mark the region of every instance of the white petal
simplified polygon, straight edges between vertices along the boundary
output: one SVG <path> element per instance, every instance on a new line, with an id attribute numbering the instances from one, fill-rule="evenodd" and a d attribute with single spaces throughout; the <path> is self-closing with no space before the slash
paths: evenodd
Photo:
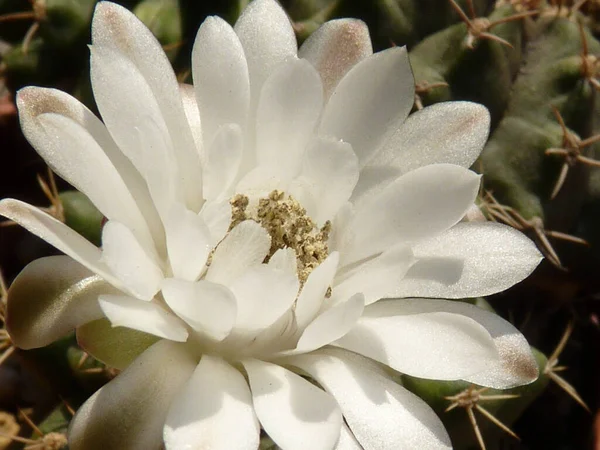
<path id="1" fill-rule="evenodd" d="M 264 429 L 277 445 L 288 450 L 329 450 L 333 448 L 339 437 L 342 424 L 342 415 L 335 401 L 331 396 L 294 373 L 276 365 L 256 360 L 243 361 L 250 383 L 255 411 Z"/>
<path id="2" fill-rule="evenodd" d="M 252 103 L 256 104 L 264 82 L 276 67 L 285 60 L 296 55 L 297 51 L 296 38 L 289 19 L 285 12 L 275 0 L 255 0 L 246 7 L 235 25 L 234 29 L 240 40 L 247 60 L 250 82 Z"/>
<path id="3" fill-rule="evenodd" d="M 180 320 L 175 316 L 164 309 L 156 303 L 143 301 L 129 297 L 112 295 L 103 295 L 98 299 L 101 309 L 114 327 L 121 326 L 145 332 L 160 337 L 174 341 L 181 342 L 186 342 L 188 335 L 188 331 Z"/>
<path id="4" fill-rule="evenodd" d="M 445 102 L 430 106 L 409 116 L 403 125 L 387 140 L 374 160 L 374 164 L 383 165 L 390 165 L 400 168 L 405 173 L 426 165 L 438 163 L 447 163 L 459 165 L 468 168 L 473 164 L 479 155 L 488 137 L 490 124 L 490 116 L 487 108 L 479 104 L 468 102 Z"/>
<path id="5" fill-rule="evenodd" d="M 165 122 L 175 158 L 188 207 L 193 210 L 199 210 L 202 201 L 201 192 L 202 185 L 201 180 L 200 159 L 184 111 L 179 93 L 179 85 L 171 65 L 160 44 L 149 29 L 132 13 L 125 8 L 110 2 L 104 2 L 97 5 L 92 24 L 92 41 L 94 46 L 109 49 L 120 53 L 134 65 L 146 82 L 159 107 Z M 123 71 L 118 78 L 129 90 L 132 86 L 124 78 Z M 93 86 L 96 102 L 101 95 L 97 95 L 95 82 Z"/>
<path id="6" fill-rule="evenodd" d="M 302 334 L 296 346 L 296 351 L 301 352 L 309 352 L 324 346 L 344 336 L 356 323 L 363 311 L 364 307 L 364 297 L 360 292 L 346 301 L 326 310 L 314 319 L 307 327 Z"/>
<path id="7" fill-rule="evenodd" d="M 205 202 L 202 209 L 199 214 L 202 219 L 205 223 L 209 230 L 211 238 L 211 247 L 213 247 L 223 239 L 228 230 L 231 220 L 232 210 L 228 199 L 224 200 L 218 201 L 209 201 Z"/>
<path id="8" fill-rule="evenodd" d="M 454 314 L 459 314 L 472 319 L 484 327 L 491 336 L 499 354 L 500 359 L 485 366 L 481 372 L 465 377 L 465 380 L 484 386 L 488 386 L 498 389 L 504 389 L 532 382 L 538 377 L 538 366 L 526 340 L 520 332 L 511 324 L 496 314 L 466 303 L 454 301 L 420 299 L 404 299 L 390 300 L 372 305 L 366 309 L 365 314 L 380 315 L 407 314 L 414 314 L 434 312 L 442 312 Z"/>
<path id="9" fill-rule="evenodd" d="M 345 264 L 373 255 L 399 242 L 405 243 L 439 234 L 458 222 L 464 215 L 477 196 L 481 176 L 461 167 L 447 164 L 440 164 L 423 167 L 402 176 L 369 201 L 358 206 L 354 218 L 349 227 L 356 236 L 351 249 L 344 257 Z"/>
<path id="10" fill-rule="evenodd" d="M 118 52 L 109 48 L 91 46 L 90 74 L 96 101 L 103 119 L 112 136 L 123 152 L 132 162 L 147 182 L 154 201 L 160 213 L 171 201 L 175 197 L 182 197 L 184 188 L 178 175 L 179 171 L 168 129 L 160 107 L 156 100 L 150 87 L 134 63 Z"/>
<path id="11" fill-rule="evenodd" d="M 184 389 L 177 396 L 170 407 L 164 430 L 165 445 L 168 450 L 190 449 L 239 450 L 256 450 L 259 444 L 260 426 L 254 413 L 250 391 L 246 381 L 239 371 L 235 369 L 220 358 L 204 355 Z"/>
<path id="12" fill-rule="evenodd" d="M 35 260 L 24 268 L 11 285 L 8 294 L 7 328 L 14 344 L 23 349 L 37 348 L 50 344 L 71 331 L 78 326 L 104 316 L 98 305 L 97 299 L 99 294 L 117 294 L 119 291 L 77 262 L 66 256 L 52 256 Z"/>
<path id="13" fill-rule="evenodd" d="M 14 221 L 69 256 L 119 289 L 125 289 L 123 283 L 116 277 L 112 273 L 108 266 L 101 260 L 102 252 L 87 240 L 67 226 L 53 217 L 37 208 L 20 201 L 12 199 L 5 199 L 0 201 L 0 215 Z"/>
<path id="14" fill-rule="evenodd" d="M 17 99 L 20 121 L 24 134 L 37 151 L 57 174 L 88 196 L 97 208 L 110 220 L 119 220 L 135 231 L 136 235 L 150 244 L 152 240 L 144 217 L 133 194 L 141 195 L 140 202 L 151 217 L 157 218 L 156 213 L 151 211 L 147 189 L 140 186 L 144 182 L 131 163 L 115 145 L 103 124 L 84 106 L 68 95 L 55 90 L 38 88 L 27 88 L 20 91 Z"/>
<path id="15" fill-rule="evenodd" d="M 229 124 L 238 124 L 241 129 L 245 128 L 250 98 L 250 90 L 248 68 L 244 51 L 239 39 L 229 24 L 219 17 L 213 16 L 207 18 L 202 24 L 197 34 L 192 53 L 192 67 L 195 91 L 201 113 L 203 131 L 206 139 L 209 143 L 222 125 Z"/>
<path id="16" fill-rule="evenodd" d="M 298 293 L 299 283 L 297 276 L 274 268 L 267 265 L 259 265 L 249 269 L 229 286 L 237 299 L 237 309 L 238 314 L 235 327 L 240 330 L 260 330 L 271 325 L 291 308 Z"/>
<path id="17" fill-rule="evenodd" d="M 299 49 L 298 56 L 308 60 L 319 71 L 327 98 L 345 74 L 356 64 L 373 53 L 368 27 L 363 21 L 352 19 L 338 19 L 325 22 L 316 32 L 312 33 Z"/>
<path id="18" fill-rule="evenodd" d="M 203 173 L 204 195 L 207 200 L 219 199 L 228 194 L 228 190 L 236 178 L 242 160 L 243 144 L 243 138 L 241 128 L 236 124 L 226 124 L 218 129 L 213 140 L 207 148 L 204 157 Z"/>
<path id="19" fill-rule="evenodd" d="M 332 303 L 336 303 L 335 299 L 344 300 L 358 292 L 364 293 L 366 305 L 370 304 L 382 298 L 393 296 L 398 289 L 406 273 L 414 262 L 413 254 L 410 248 L 400 244 L 384 252 L 379 256 L 365 263 L 360 264 L 348 272 L 339 274 L 334 282 Z"/>
<path id="20" fill-rule="evenodd" d="M 299 329 L 303 329 L 310 323 L 320 310 L 325 299 L 325 295 L 328 289 L 332 286 L 334 277 L 338 266 L 339 256 L 338 252 L 332 252 L 318 267 L 311 272 L 302 288 L 297 300 L 295 310 L 296 321 Z"/>
<path id="21" fill-rule="evenodd" d="M 398 289 L 395 296 L 400 297 L 461 298 L 487 296 L 504 290 L 525 279 L 535 268 L 542 258 L 534 243 L 522 233 L 510 227 L 495 223 L 486 222 L 482 223 L 459 223 L 439 236 L 417 243 L 413 246 L 416 262 L 409 270 Z"/>
<path id="22" fill-rule="evenodd" d="M 181 204 L 173 205 L 165 223 L 167 238 L 167 245 L 169 260 L 175 277 L 190 281 L 195 280 L 203 270 L 212 247 L 210 232 L 203 219 L 193 212 L 188 210 Z"/>
<path id="23" fill-rule="evenodd" d="M 212 261 L 206 276 L 206 280 L 227 285 L 243 274 L 249 268 L 256 265 L 261 264 L 268 253 L 271 245 L 271 239 L 267 231 L 257 223 L 251 220 L 246 220 L 239 224 L 230 231 L 216 249 L 212 257 Z"/>
<path id="24" fill-rule="evenodd" d="M 345 352 L 328 348 L 311 354 L 290 357 L 289 362 L 307 372 L 335 397 L 352 432 L 365 450 L 438 449 L 451 449 L 451 442 L 440 420 L 425 402 L 380 372 L 371 371 L 368 364 L 360 363 L 360 359 L 347 357 Z"/>
<path id="25" fill-rule="evenodd" d="M 319 75 L 309 62 L 296 59 L 281 65 L 265 82 L 260 95 L 256 119 L 257 147 L 257 156 L 258 164 L 274 167 L 281 173 L 281 177 L 288 179 L 299 172 L 301 165 L 301 159 L 315 126 L 321 111 L 323 99 L 323 91 Z"/>
<path id="26" fill-rule="evenodd" d="M 167 279 L 163 281 L 162 292 L 166 302 L 171 309 L 197 331 L 204 334 L 213 339 L 219 341 L 225 338 L 231 330 L 236 320 L 236 299 L 234 295 L 227 287 L 204 280 L 193 283 L 181 280 Z"/>
<path id="27" fill-rule="evenodd" d="M 499 360 L 498 352 L 488 331 L 475 320 L 459 313 L 436 311 L 419 312 L 419 299 L 415 299 L 410 302 L 398 300 L 381 301 L 367 307 L 354 328 L 334 344 L 383 363 L 403 373 L 427 379 L 452 380 L 460 379 L 482 371 Z"/>
<path id="28" fill-rule="evenodd" d="M 361 166 L 365 165 L 373 156 L 386 135 L 405 120 L 414 102 L 414 82 L 406 48 L 395 47 L 375 54 L 363 60 L 354 66 L 338 84 L 324 110 L 320 130 L 321 134 L 341 139 L 351 144 L 358 157 Z"/>
<path id="29" fill-rule="evenodd" d="M 363 450 L 363 448 L 358 442 L 352 433 L 347 426 L 343 423 L 339 439 L 334 450 Z"/>
<path id="30" fill-rule="evenodd" d="M 308 213 L 318 224 L 322 224 L 327 220 L 332 220 L 342 205 L 349 199 L 358 180 L 359 175 L 357 158 L 350 145 L 342 141 L 320 138 L 314 140 L 308 147 L 304 156 L 300 176 L 294 180 L 290 188 L 290 194 L 299 200 Z"/>
<path id="31" fill-rule="evenodd" d="M 113 274 L 121 280 L 124 286 L 137 297 L 143 300 L 151 300 L 158 291 L 163 277 L 163 272 L 140 244 L 130 230 L 124 225 L 114 221 L 110 221 L 103 227 L 102 238 L 103 247 L 102 256 L 102 261 L 109 267 Z"/>
<path id="32" fill-rule="evenodd" d="M 147 350 L 116 378 L 92 395 L 79 410 L 71 422 L 69 430 L 69 449 L 74 450 L 105 450 L 109 449 L 130 450 L 158 450 L 163 447 L 162 432 L 169 407 L 175 397 L 194 370 L 195 362 L 183 346 L 164 340 L 155 344 Z"/>
<path id="33" fill-rule="evenodd" d="M 280 270 L 289 275 L 296 276 L 297 274 L 297 260 L 295 251 L 291 248 L 286 248 L 282 249 L 278 249 L 269 260 L 268 265 L 273 268 Z"/>
<path id="34" fill-rule="evenodd" d="M 182 83 L 179 86 L 183 107 L 194 141 L 196 147 L 200 155 L 204 154 L 202 129 L 202 125 L 199 108 L 196 99 L 194 86 Z"/>

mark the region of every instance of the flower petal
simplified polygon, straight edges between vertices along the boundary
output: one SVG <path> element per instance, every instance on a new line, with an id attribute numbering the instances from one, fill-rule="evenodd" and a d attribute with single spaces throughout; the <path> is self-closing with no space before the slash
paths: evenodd
<path id="1" fill-rule="evenodd" d="M 299 290 L 299 281 L 296 275 L 285 272 L 266 265 L 258 265 L 251 268 L 231 284 L 230 288 L 237 299 L 237 318 L 235 326 L 236 330 L 247 330 L 256 331 L 261 330 L 271 325 L 292 307 Z"/>
<path id="2" fill-rule="evenodd" d="M 189 84 L 181 83 L 179 86 L 180 93 L 184 110 L 196 147 L 201 155 L 204 155 L 202 128 L 200 113 L 196 98 L 194 86 Z"/>
<path id="3" fill-rule="evenodd" d="M 414 82 L 406 48 L 395 47 L 375 54 L 356 64 L 341 80 L 333 92 L 324 110 L 320 130 L 322 135 L 341 139 L 351 144 L 358 157 L 361 167 L 365 165 L 374 155 L 388 133 L 405 120 L 414 102 Z"/>
<path id="4" fill-rule="evenodd" d="M 342 415 L 334 399 L 322 390 L 295 374 L 277 365 L 256 360 L 247 360 L 242 362 L 248 374 L 255 410 L 264 429 L 277 445 L 288 450 L 329 450 L 333 448 L 339 437 L 342 424 Z"/>
<path id="5" fill-rule="evenodd" d="M 364 315 L 387 317 L 397 314 L 418 314 L 438 312 L 457 314 L 470 318 L 485 328 L 492 338 L 500 358 L 490 363 L 477 373 L 464 377 L 465 380 L 481 385 L 499 389 L 505 389 L 529 383 L 536 380 L 538 376 L 538 367 L 526 339 L 514 326 L 496 314 L 463 302 L 427 299 L 396 299 L 377 303 L 368 307 Z"/>
<path id="6" fill-rule="evenodd" d="M 87 240 L 67 226 L 53 217 L 37 208 L 20 201 L 12 199 L 2 199 L 0 203 L 0 215 L 14 221 L 72 258 L 93 272 L 97 274 L 112 285 L 123 290 L 125 289 L 122 282 L 112 274 L 107 265 L 101 260 L 102 252 Z"/>
<path id="7" fill-rule="evenodd" d="M 357 293 L 346 301 L 328 309 L 315 318 L 307 327 L 302 334 L 298 342 L 295 350 L 299 352 L 309 352 L 324 346 L 344 336 L 356 323 L 363 311 L 364 307 L 364 297 L 361 293 Z"/>
<path id="8" fill-rule="evenodd" d="M 303 286 L 297 300 L 295 310 L 296 322 L 300 330 L 304 329 L 315 317 L 321 308 L 327 291 L 332 285 L 338 267 L 339 257 L 339 253 L 333 251 L 320 265 L 311 272 Z"/>
<path id="9" fill-rule="evenodd" d="M 131 62 L 147 84 L 161 112 L 167 128 L 173 154 L 176 159 L 181 182 L 189 208 L 196 211 L 200 209 L 202 199 L 201 194 L 202 183 L 199 183 L 201 174 L 200 159 L 184 111 L 179 91 L 179 85 L 170 63 L 160 44 L 149 29 L 132 13 L 125 8 L 114 3 L 100 2 L 96 7 L 92 23 L 92 41 L 94 47 L 108 49 L 121 54 Z M 97 92 L 97 82 L 92 82 L 96 101 L 103 96 Z M 133 87 L 123 79 L 126 73 L 122 72 L 118 78 L 129 89 Z M 117 102 L 117 108 L 124 103 Z M 106 117 L 100 108 L 105 122 Z M 124 115 L 122 110 L 120 116 Z"/>
<path id="10" fill-rule="evenodd" d="M 114 221 L 110 221 L 105 224 L 102 234 L 103 249 L 102 254 L 102 260 L 122 282 L 125 287 L 139 299 L 150 301 L 160 289 L 160 284 L 163 278 L 163 273 L 154 260 L 146 253 L 146 249 L 139 243 L 131 231 L 124 225 Z"/>
<path id="11" fill-rule="evenodd" d="M 331 94 L 338 83 L 351 68 L 359 62 L 373 53 L 368 27 L 364 22 L 354 19 L 338 19 L 325 22 L 319 29 L 310 35 L 300 48 L 297 56 L 308 60 L 319 72 L 322 80 L 326 98 Z"/>
<path id="12" fill-rule="evenodd" d="M 207 148 L 204 155 L 203 170 L 204 195 L 207 200 L 220 199 L 227 193 L 237 176 L 242 159 L 244 142 L 241 128 L 236 124 L 226 124 L 219 128 L 215 135 L 213 140 Z"/>
<path id="13" fill-rule="evenodd" d="M 431 164 L 442 163 L 447 163 L 459 165 L 468 168 L 475 162 L 488 138 L 490 123 L 490 114 L 485 106 L 474 103 L 462 102 L 443 102 L 428 107 L 409 116 L 405 122 L 385 143 L 372 163 L 379 165 L 390 165 L 400 168 L 403 173 Z"/>
<path id="14" fill-rule="evenodd" d="M 289 179 L 300 171 L 302 157 L 321 112 L 323 100 L 323 91 L 320 78 L 318 74 L 311 64 L 304 60 L 295 59 L 281 65 L 265 82 L 262 89 L 258 105 L 256 121 L 257 157 L 258 164 L 276 168 L 280 174 L 281 178 Z"/>
<path id="15" fill-rule="evenodd" d="M 169 410 L 164 430 L 165 447 L 169 450 L 189 448 L 221 450 L 256 450 L 259 444 L 260 426 L 253 410 L 252 399 L 248 385 L 241 373 L 218 357 L 204 355 L 185 387 L 174 400 Z"/>
<path id="16" fill-rule="evenodd" d="M 413 254 L 410 247 L 399 244 L 384 252 L 377 257 L 367 262 L 358 265 L 346 273 L 338 274 L 334 283 L 332 301 L 335 305 L 339 299 L 343 301 L 358 292 L 364 293 L 366 305 L 373 303 L 382 298 L 393 296 L 402 282 L 405 275 L 415 261 Z"/>
<path id="17" fill-rule="evenodd" d="M 297 52 L 296 38 L 289 19 L 280 5 L 275 0 L 255 0 L 246 7 L 235 25 L 234 29 L 240 40 L 247 60 L 250 83 L 252 104 L 256 105 L 263 83 L 277 66 L 287 59 L 295 56 Z"/>
<path id="18" fill-rule="evenodd" d="M 363 448 L 358 442 L 348 427 L 343 423 L 342 427 L 339 440 L 338 441 L 335 448 L 332 450 L 363 450 Z"/>
<path id="19" fill-rule="evenodd" d="M 354 233 L 355 238 L 343 262 L 347 264 L 375 254 L 398 242 L 406 243 L 436 235 L 446 230 L 458 222 L 473 203 L 478 193 L 480 176 L 461 167 L 447 164 L 437 164 L 423 167 L 404 175 L 368 201 L 356 205 L 356 213 L 348 228 Z"/>
<path id="20" fill-rule="evenodd" d="M 290 188 L 290 194 L 297 198 L 314 221 L 321 225 L 328 220 L 332 220 L 343 204 L 348 201 L 358 180 L 359 175 L 358 166 L 358 161 L 350 145 L 342 141 L 323 138 L 318 138 L 313 141 L 307 149 L 303 159 L 302 167 L 299 177 L 294 180 Z"/>
<path id="21" fill-rule="evenodd" d="M 204 137 L 207 142 L 211 142 L 219 129 L 225 124 L 237 124 L 241 130 L 245 130 L 250 98 L 250 88 L 247 62 L 241 42 L 231 26 L 221 18 L 213 16 L 207 18 L 201 25 L 196 37 L 192 53 L 192 67 L 195 90 L 200 112 Z"/>
<path id="22" fill-rule="evenodd" d="M 188 335 L 188 331 L 178 317 L 168 312 L 156 303 L 142 301 L 131 297 L 112 295 L 102 295 L 98 300 L 100 306 L 106 317 L 110 320 L 113 327 L 122 326 L 174 341 L 181 342 L 186 342 Z"/>
<path id="23" fill-rule="evenodd" d="M 185 348 L 172 342 L 161 340 L 147 350 L 116 378 L 92 395 L 79 410 L 71 422 L 69 430 L 69 449 L 74 450 L 104 450 L 108 449 L 131 450 L 158 450 L 163 447 L 162 431 L 169 407 L 173 399 L 193 372 L 196 362 Z"/>
<path id="24" fill-rule="evenodd" d="M 420 310 L 420 298 L 409 301 L 401 300 L 393 300 L 381 301 L 367 307 L 363 315 L 354 328 L 333 344 L 381 362 L 403 373 L 422 378 L 444 380 L 455 380 L 464 378 L 482 371 L 499 361 L 499 355 L 493 340 L 488 331 L 474 319 L 456 312 Z"/>
<path id="25" fill-rule="evenodd" d="M 85 193 L 100 211 L 110 220 L 116 220 L 126 223 L 140 237 L 148 239 L 148 226 L 145 219 L 149 220 L 153 236 L 159 243 L 160 225 L 143 179 L 131 163 L 122 153 L 110 136 L 104 124 L 81 103 L 66 93 L 53 89 L 30 87 L 19 91 L 17 98 L 21 126 L 26 137 L 53 170 L 79 190 Z"/>
<path id="26" fill-rule="evenodd" d="M 211 263 L 206 276 L 206 280 L 227 285 L 228 285 L 245 272 L 249 268 L 262 263 L 269 251 L 271 244 L 271 239 L 267 231 L 257 223 L 251 220 L 247 220 L 240 223 L 231 230 L 217 247 L 213 254 Z"/>
<path id="27" fill-rule="evenodd" d="M 197 331 L 206 335 L 212 339 L 220 341 L 224 339 L 230 332 L 235 322 L 237 305 L 235 296 L 228 288 L 222 285 L 203 280 L 195 283 L 173 279 L 164 279 L 162 291 L 166 302 L 175 313 Z"/>
<path id="28" fill-rule="evenodd" d="M 103 316 L 97 302 L 98 294 L 120 293 L 105 281 L 68 256 L 53 256 L 36 260 L 26 266 L 13 282 L 8 292 L 7 315 L 7 328 L 14 344 L 21 348 L 26 349 L 41 347 L 49 344 L 71 331 L 78 326 Z"/>
<path id="29" fill-rule="evenodd" d="M 96 359 L 111 367 L 123 370 L 148 348 L 159 340 L 158 337 L 140 331 L 122 327 L 113 327 L 108 319 L 103 318 L 101 319 L 92 321 L 80 326 L 76 328 L 77 344 Z M 99 311 L 101 311 L 97 301 L 95 301 Z"/>
<path id="30" fill-rule="evenodd" d="M 309 373 L 324 389 L 335 397 L 352 432 L 365 450 L 438 449 L 451 449 L 451 442 L 440 420 L 425 402 L 380 372 L 371 370 L 368 365 L 355 356 L 343 351 L 327 348 L 308 354 L 288 358 L 289 363 Z"/>
<path id="31" fill-rule="evenodd" d="M 190 281 L 196 280 L 203 270 L 212 247 L 210 231 L 205 223 L 199 215 L 187 209 L 182 204 L 173 204 L 165 223 L 169 261 L 175 277 Z"/>
<path id="32" fill-rule="evenodd" d="M 440 235 L 417 243 L 413 246 L 416 262 L 409 270 L 399 286 L 395 296 L 401 297 L 462 298 L 484 296 L 503 291 L 526 278 L 535 268 L 542 258 L 534 243 L 521 232 L 504 225 L 489 222 L 473 223 L 459 223 Z"/>

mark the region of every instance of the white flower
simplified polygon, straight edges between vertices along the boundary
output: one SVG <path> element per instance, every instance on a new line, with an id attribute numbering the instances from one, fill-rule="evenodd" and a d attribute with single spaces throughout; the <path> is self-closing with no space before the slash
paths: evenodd
<path id="1" fill-rule="evenodd" d="M 261 426 L 282 449 L 353 449 L 448 448 L 451 443 L 440 421 L 424 402 L 391 380 L 380 363 L 412 376 L 444 380 L 462 379 L 485 386 L 504 388 L 531 382 L 537 377 L 537 367 L 524 337 L 510 324 L 493 314 L 464 303 L 431 299 L 474 297 L 502 291 L 526 277 L 541 259 L 534 245 L 518 231 L 497 224 L 459 222 L 473 204 L 479 187 L 479 176 L 469 170 L 487 138 L 490 117 L 483 106 L 463 102 L 439 104 L 409 116 L 415 91 L 405 48 L 394 48 L 372 55 L 368 32 L 362 21 L 340 20 L 327 23 L 298 50 L 288 17 L 274 0 L 252 1 L 233 29 L 220 18 L 208 18 L 201 27 L 193 51 L 193 86 L 179 87 L 168 61 L 154 37 L 130 12 L 112 3 L 99 2 L 93 20 L 90 76 L 103 123 L 74 98 L 54 89 L 26 88 L 17 95 L 23 133 L 56 173 L 86 194 L 107 218 L 100 249 L 42 211 L 11 198 L 0 202 L 0 211 L 67 254 L 34 261 L 19 276 L 9 292 L 9 326 L 15 343 L 24 348 L 43 346 L 77 327 L 79 343 L 101 360 L 125 370 L 84 404 L 71 423 L 70 449 L 128 449 L 180 449 L 257 449 Z M 105 315 L 116 328 L 106 327 Z"/>

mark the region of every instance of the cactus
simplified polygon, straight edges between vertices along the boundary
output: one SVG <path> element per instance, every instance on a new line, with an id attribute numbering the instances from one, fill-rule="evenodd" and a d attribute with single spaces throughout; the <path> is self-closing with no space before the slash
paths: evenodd
<path id="1" fill-rule="evenodd" d="M 550 354 L 554 332 L 540 323 L 549 306 L 539 304 L 546 294 L 561 302 L 553 305 L 553 318 L 565 319 L 573 309 L 583 330 L 589 330 L 598 313 L 590 313 L 590 296 L 597 292 L 600 257 L 600 78 L 600 10 L 597 1 L 535 0 L 398 0 L 355 1 L 349 0 L 281 0 L 292 21 L 300 43 L 326 21 L 340 17 L 356 17 L 368 23 L 376 50 L 394 45 L 407 45 L 416 85 L 415 109 L 449 100 L 468 100 L 484 104 L 491 112 L 492 128 L 488 143 L 474 168 L 483 175 L 483 187 L 478 204 L 486 219 L 502 222 L 530 234 L 548 260 L 528 284 L 498 298 L 467 300 L 483 308 L 514 313 L 519 322 L 530 316 L 535 331 L 522 330 L 540 350 L 535 350 L 541 377 L 531 385 L 505 391 L 481 390 L 464 382 L 442 382 L 397 375 L 398 382 L 426 401 L 442 418 L 457 449 L 500 448 L 502 437 L 523 420 L 544 428 L 546 417 L 527 418 L 526 408 L 546 393 L 549 381 L 556 381 L 583 406 L 587 405 L 570 384 L 556 375 L 557 352 Z M 0 0 L 0 93 L 4 84 L 12 95 L 26 85 L 51 86 L 72 93 L 93 109 L 87 48 L 92 11 L 98 0 Z M 57 394 L 63 394 L 64 379 L 73 385 L 68 399 L 75 407 L 154 342 L 133 332 L 111 333 L 107 346 L 123 348 L 115 358 L 85 337 L 101 335 L 110 325 L 103 319 L 80 328 L 74 335 L 41 350 L 21 352 L 13 348 L 4 329 L 0 343 L 6 356 L 0 356 L 0 365 L 18 358 L 22 367 L 43 375 Z M 117 2 L 132 10 L 155 34 L 179 74 L 189 75 L 190 51 L 198 25 L 209 14 L 220 14 L 233 24 L 248 1 L 126 0 Z M 86 197 L 68 186 L 45 185 L 53 214 L 94 244 L 99 246 L 104 218 Z M 64 433 L 71 416 L 64 404 L 58 404 L 39 424 L 40 433 L 23 437 L 34 441 L 54 432 Z M 261 437 L 261 449 L 277 448 L 267 436 Z M 585 441 L 585 435 L 564 445 L 575 449 Z M 591 359 L 593 346 L 577 337 Z M 0 143 L 4 130 L 0 115 Z M 97 357 L 97 361 L 85 353 L 86 349 Z M 537 448 L 536 442 L 527 442 L 528 447 Z"/>

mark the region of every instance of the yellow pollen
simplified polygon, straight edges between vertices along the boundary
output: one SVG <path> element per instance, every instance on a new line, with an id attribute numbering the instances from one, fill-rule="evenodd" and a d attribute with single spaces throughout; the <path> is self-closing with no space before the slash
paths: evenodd
<path id="1" fill-rule="evenodd" d="M 298 277 L 303 284 L 312 271 L 325 260 L 329 253 L 327 243 L 332 224 L 328 221 L 320 229 L 307 214 L 305 209 L 292 197 L 278 190 L 273 190 L 268 197 L 259 199 L 256 211 L 252 213 L 248 212 L 249 198 L 239 194 L 230 199 L 232 210 L 232 222 L 230 226 L 230 230 L 244 220 L 254 220 L 267 230 L 271 238 L 271 250 L 265 259 L 266 263 L 278 249 L 292 248 L 296 254 Z"/>

